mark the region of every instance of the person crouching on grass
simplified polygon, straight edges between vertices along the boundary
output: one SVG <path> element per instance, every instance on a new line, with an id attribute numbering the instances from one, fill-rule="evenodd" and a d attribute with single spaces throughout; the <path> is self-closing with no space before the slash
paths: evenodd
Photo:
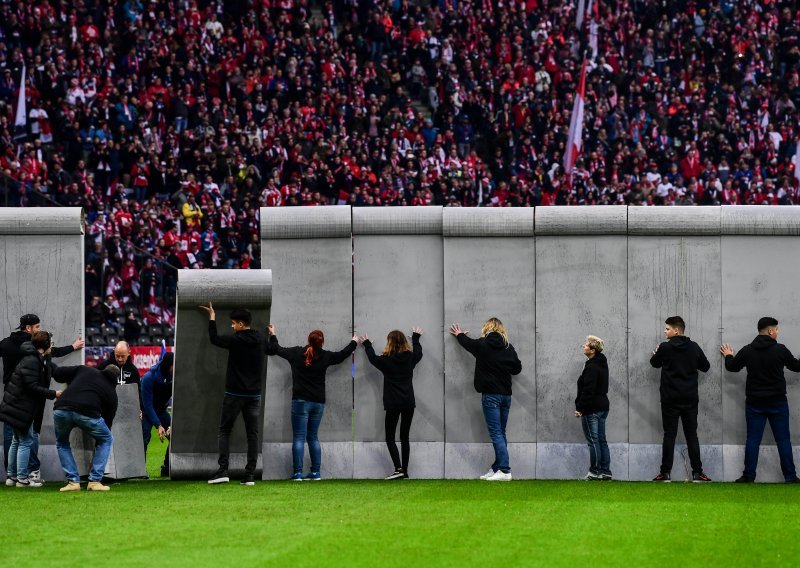
<path id="1" fill-rule="evenodd" d="M 578 391 L 575 401 L 575 416 L 581 418 L 581 425 L 589 447 L 590 461 L 590 467 L 585 479 L 592 480 L 612 480 L 612 474 L 610 467 L 610 455 L 605 433 L 605 424 L 609 411 L 608 386 L 609 376 L 608 365 L 606 357 L 602 352 L 604 348 L 604 341 L 597 336 L 587 336 L 582 348 L 587 361 L 577 383 Z"/>
<path id="2" fill-rule="evenodd" d="M 398 330 L 391 331 L 387 337 L 387 343 L 382 355 L 377 356 L 367 335 L 361 337 L 369 362 L 383 373 L 384 380 L 383 397 L 385 412 L 385 430 L 386 442 L 395 470 L 385 479 L 390 480 L 408 478 L 408 470 L 410 449 L 409 432 L 415 409 L 415 398 L 413 386 L 413 370 L 422 357 L 422 348 L 419 341 L 422 334 L 421 328 L 415 326 L 412 330 L 413 351 L 409 346 L 405 334 Z M 395 439 L 397 424 L 401 418 L 400 434 L 402 453 L 402 463 L 399 455 Z"/>
<path id="3" fill-rule="evenodd" d="M 318 432 L 325 406 L 325 388 L 326 374 L 329 367 L 343 362 L 354 352 L 357 346 L 358 337 L 354 335 L 350 343 L 339 352 L 330 352 L 323 349 L 324 335 L 321 330 L 314 330 L 308 335 L 308 345 L 286 348 L 279 345 L 274 324 L 270 324 L 268 328 L 270 336 L 269 345 L 271 355 L 278 355 L 290 364 L 292 375 L 292 394 L 291 419 L 293 434 L 292 454 L 293 462 L 293 481 L 311 480 L 316 481 L 321 480 L 321 447 L 318 436 Z M 304 444 L 307 440 L 311 462 L 311 471 L 304 479 L 303 474 Z"/>
<path id="4" fill-rule="evenodd" d="M 244 420 L 247 442 L 247 460 L 245 468 L 246 473 L 240 484 L 248 486 L 255 486 L 255 473 L 258 451 L 259 420 L 262 394 L 261 385 L 264 374 L 264 357 L 268 351 L 267 339 L 263 334 L 250 328 L 252 317 L 248 310 L 239 308 L 232 310 L 230 317 L 233 334 L 218 335 L 213 305 L 210 301 L 208 306 L 199 306 L 209 314 L 209 337 L 211 344 L 229 350 L 226 374 L 225 390 L 218 433 L 219 468 L 209 479 L 208 484 L 228 483 L 230 433 L 240 412 Z"/>
<path id="5" fill-rule="evenodd" d="M 463 331 L 457 322 L 450 327 L 450 333 L 456 337 L 460 345 L 475 357 L 474 387 L 482 396 L 483 411 L 489 435 L 495 451 L 495 460 L 489 471 L 479 478 L 488 481 L 512 481 L 507 445 L 506 428 L 512 397 L 512 375 L 520 374 L 522 367 L 514 347 L 510 344 L 504 324 L 498 318 L 491 318 L 483 324 L 481 332 L 482 338 L 472 339 L 467 336 L 468 332 Z"/>

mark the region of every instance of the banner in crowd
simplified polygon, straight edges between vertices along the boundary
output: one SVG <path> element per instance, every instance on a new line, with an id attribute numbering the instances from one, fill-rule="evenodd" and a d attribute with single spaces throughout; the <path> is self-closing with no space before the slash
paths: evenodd
<path id="1" fill-rule="evenodd" d="M 161 346 L 134 346 L 130 348 L 132 361 L 139 371 L 142 376 L 159 360 L 161 352 Z M 85 365 L 95 367 L 106 358 L 110 357 L 113 351 L 113 347 L 109 346 L 105 347 L 85 347 Z M 172 352 L 174 347 L 168 346 L 167 351 Z"/>

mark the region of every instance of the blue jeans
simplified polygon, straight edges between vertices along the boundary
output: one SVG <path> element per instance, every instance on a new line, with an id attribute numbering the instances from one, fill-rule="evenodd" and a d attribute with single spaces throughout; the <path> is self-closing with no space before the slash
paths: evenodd
<path id="1" fill-rule="evenodd" d="M 589 471 L 594 474 L 598 474 L 612 475 L 610 468 L 610 455 L 605 432 L 605 423 L 608 415 L 608 411 L 601 411 L 596 413 L 584 414 L 581 417 L 581 424 L 589 447 L 590 461 L 590 467 Z"/>
<path id="2" fill-rule="evenodd" d="M 80 482 L 77 464 L 72 453 L 69 439 L 71 431 L 76 427 L 87 433 L 96 441 L 96 445 L 89 476 L 89 481 L 98 482 L 102 480 L 112 447 L 113 439 L 112 434 L 103 418 L 91 418 L 74 411 L 58 409 L 54 411 L 54 422 L 58 455 L 67 480 L 74 482 Z"/>
<path id="3" fill-rule="evenodd" d="M 7 476 L 11 478 L 16 478 L 20 480 L 27 480 L 29 472 L 28 468 L 31 449 L 34 443 L 35 438 L 35 434 L 32 423 L 27 430 L 21 430 L 14 428 L 12 440 L 9 451 L 7 472 Z"/>
<path id="4" fill-rule="evenodd" d="M 512 399 L 511 395 L 487 394 L 482 394 L 482 403 L 483 411 L 489 435 L 494 447 L 495 456 L 495 460 L 491 467 L 493 471 L 499 470 L 505 473 L 510 473 L 509 456 L 507 446 L 506 431 L 506 427 Z"/>
<path id="5" fill-rule="evenodd" d="M 152 429 L 155 425 L 148 420 L 147 415 L 143 413 L 141 422 L 145 455 L 145 459 L 147 455 L 147 450 L 152 434 Z M 171 415 L 165 410 L 157 414 L 162 425 L 166 430 L 171 424 Z M 168 441 L 164 461 L 162 467 L 164 469 L 169 469 L 169 443 Z"/>
<path id="6" fill-rule="evenodd" d="M 320 473 L 321 461 L 321 447 L 318 436 L 318 431 L 323 415 L 325 404 L 299 400 L 292 400 L 291 417 L 293 436 L 292 454 L 293 458 L 293 473 L 303 473 L 304 443 L 308 443 L 311 462 L 311 473 Z"/>
<path id="7" fill-rule="evenodd" d="M 787 400 L 776 403 L 764 405 L 745 404 L 747 430 L 745 452 L 745 464 L 743 477 L 754 480 L 756 477 L 759 449 L 766 423 L 769 422 L 778 450 L 782 472 L 786 481 L 797 479 L 790 438 L 789 419 L 789 408 Z"/>
<path id="8" fill-rule="evenodd" d="M 40 461 L 38 457 L 39 439 L 39 434 L 34 431 L 33 434 L 34 440 L 31 446 L 28 467 L 29 472 L 40 470 Z M 13 440 L 13 427 L 7 423 L 3 423 L 4 451 L 4 468 L 8 470 L 8 456 Z"/>

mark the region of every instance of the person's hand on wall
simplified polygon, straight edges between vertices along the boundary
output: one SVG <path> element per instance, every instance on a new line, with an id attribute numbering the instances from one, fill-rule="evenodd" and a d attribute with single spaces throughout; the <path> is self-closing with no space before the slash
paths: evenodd
<path id="1" fill-rule="evenodd" d="M 85 344 L 85 342 L 80 335 L 79 335 L 76 340 L 72 343 L 72 346 L 74 350 L 79 350 L 83 348 Z"/>
<path id="2" fill-rule="evenodd" d="M 274 325 L 270 323 L 267 327 L 268 332 L 270 336 L 275 336 L 276 334 L 276 329 Z"/>
<path id="3" fill-rule="evenodd" d="M 414 326 L 413 328 L 412 326 L 412 334 L 416 334 L 421 335 L 423 334 L 423 330 L 419 327 L 418 326 Z"/>
<path id="4" fill-rule="evenodd" d="M 369 340 L 368 334 L 364 334 L 364 335 L 359 337 L 358 340 L 359 343 L 362 344 L 366 341 L 370 341 Z"/>
<path id="5" fill-rule="evenodd" d="M 736 353 L 735 352 L 731 345 L 726 343 L 722 345 L 721 344 L 720 351 L 721 355 L 726 356 L 732 356 Z"/>
<path id="6" fill-rule="evenodd" d="M 468 331 L 463 331 L 459 323 L 455 323 L 451 325 L 450 330 L 449 330 L 452 335 L 456 336 L 462 333 L 466 335 L 470 332 Z"/>
<path id="7" fill-rule="evenodd" d="M 62 390 L 57 390 L 55 391 L 56 395 L 56 398 L 60 398 L 63 392 Z"/>
<path id="8" fill-rule="evenodd" d="M 575 416 L 577 417 L 581 417 L 582 415 L 582 413 L 578 411 L 575 411 Z"/>
<path id="9" fill-rule="evenodd" d="M 170 426 L 166 429 L 165 436 L 168 440 L 171 438 L 171 426 Z"/>
<path id="10" fill-rule="evenodd" d="M 352 341 L 356 342 L 358 345 L 359 339 L 359 337 L 354 333 L 352 337 Z"/>
<path id="11" fill-rule="evenodd" d="M 207 306 L 200 305 L 199 307 L 204 310 L 209 314 L 209 317 L 210 321 L 215 321 L 215 312 L 213 306 L 213 305 L 210 301 Z"/>

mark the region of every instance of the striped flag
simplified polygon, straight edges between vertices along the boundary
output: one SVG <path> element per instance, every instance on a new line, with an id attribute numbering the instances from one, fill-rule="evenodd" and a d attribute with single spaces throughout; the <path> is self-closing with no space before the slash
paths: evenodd
<path id="1" fill-rule="evenodd" d="M 795 163 L 795 167 L 794 176 L 797 180 L 800 185 L 800 138 L 796 141 Z"/>
<path id="2" fill-rule="evenodd" d="M 27 135 L 27 120 L 26 97 L 26 87 L 25 83 L 26 73 L 26 69 L 25 64 L 23 64 L 15 120 L 14 127 L 14 140 L 19 140 L 24 139 Z"/>
<path id="3" fill-rule="evenodd" d="M 567 144 L 563 160 L 563 165 L 565 170 L 568 175 L 570 186 L 572 182 L 572 176 L 575 162 L 581 151 L 582 145 L 582 135 L 584 112 L 586 61 L 585 59 L 581 68 L 579 81 L 572 112 Z"/>

